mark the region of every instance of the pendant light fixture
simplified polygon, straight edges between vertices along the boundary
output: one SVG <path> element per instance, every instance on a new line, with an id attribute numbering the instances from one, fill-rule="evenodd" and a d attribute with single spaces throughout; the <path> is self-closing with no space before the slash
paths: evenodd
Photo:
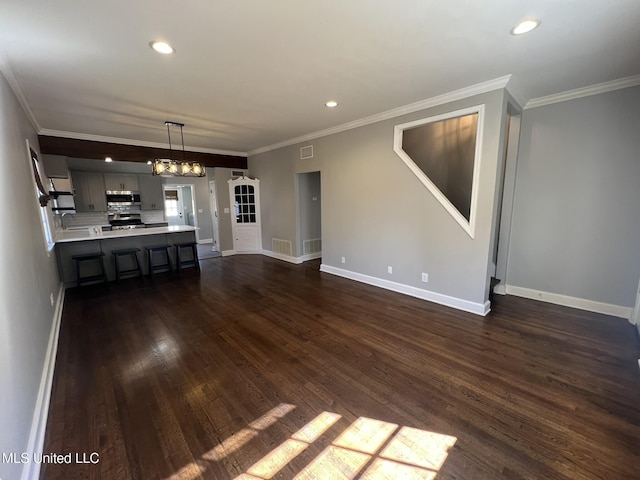
<path id="1" fill-rule="evenodd" d="M 187 162 L 185 158 L 185 151 L 183 131 L 184 124 L 170 121 L 164 121 L 167 128 L 169 143 L 169 158 L 161 158 L 155 159 L 152 165 L 152 175 L 177 176 L 193 176 L 202 177 L 206 176 L 206 169 L 196 162 Z M 171 127 L 180 127 L 182 149 L 182 162 L 172 159 Z"/>

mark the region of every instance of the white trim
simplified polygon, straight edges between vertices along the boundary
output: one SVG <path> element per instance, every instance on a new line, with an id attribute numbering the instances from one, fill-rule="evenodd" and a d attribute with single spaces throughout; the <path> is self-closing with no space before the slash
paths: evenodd
<path id="1" fill-rule="evenodd" d="M 407 114 L 459 100 L 481 94 L 500 89 L 505 87 L 511 78 L 511 74 L 499 78 L 467 87 L 417 102 L 363 118 L 340 125 L 287 140 L 274 144 L 249 151 L 246 155 L 251 156 L 288 146 L 309 141 L 315 139 L 338 133 L 401 116 Z"/>
<path id="2" fill-rule="evenodd" d="M 289 256 L 273 252 L 269 250 L 263 249 L 262 254 L 269 257 L 285 261 L 291 263 L 296 264 L 300 264 L 312 260 L 317 259 L 322 257 L 321 252 L 310 254 L 304 255 L 297 257 Z"/>
<path id="3" fill-rule="evenodd" d="M 60 283 L 57 299 L 54 311 L 47 350 L 45 357 L 39 390 L 32 420 L 27 449 L 30 459 L 37 452 L 42 452 L 43 450 L 52 386 L 58 343 L 65 293 L 64 285 Z M 21 476 L 21 480 L 35 480 L 39 478 L 40 470 L 40 463 L 34 462 L 26 462 L 23 467 Z"/>
<path id="4" fill-rule="evenodd" d="M 617 90 L 640 85 L 640 74 L 593 85 L 579 88 L 546 96 L 531 99 L 525 104 L 525 109 L 535 108 L 542 106 L 566 101 L 583 97 L 595 95 Z"/>
<path id="5" fill-rule="evenodd" d="M 515 81 L 513 76 L 509 81 L 505 88 L 510 96 L 512 101 L 515 103 L 519 110 L 522 111 L 527 103 L 528 99 L 522 92 L 520 88 L 519 82 Z"/>
<path id="6" fill-rule="evenodd" d="M 41 135 L 91 141 L 129 145 L 156 148 L 169 149 L 169 144 L 136 140 L 98 135 L 81 133 L 62 131 L 50 129 L 41 129 L 37 132 Z M 200 147 L 184 146 L 185 150 L 189 152 L 195 152 L 204 153 L 246 157 L 247 153 L 243 152 L 205 148 Z"/>
<path id="7" fill-rule="evenodd" d="M 310 261 L 311 260 L 318 259 L 322 258 L 322 252 L 316 252 L 310 254 L 302 255 L 300 258 L 302 262 Z"/>
<path id="8" fill-rule="evenodd" d="M 0 71 L 4 76 L 17 99 L 34 129 L 37 133 L 40 129 L 40 126 L 34 114 L 18 81 L 10 64 L 9 58 L 4 50 L 0 47 Z"/>
<path id="9" fill-rule="evenodd" d="M 482 155 L 482 148 L 484 117 L 484 104 L 475 106 L 422 119 L 394 126 L 394 141 L 393 150 L 399 156 L 415 175 L 466 232 L 470 237 L 474 238 L 480 180 L 480 166 Z M 402 147 L 403 134 L 404 130 L 418 126 L 477 113 L 478 119 L 476 139 L 470 208 L 470 217 L 468 221 L 443 193 L 406 153 Z"/>
<path id="10" fill-rule="evenodd" d="M 227 250 L 221 251 L 221 255 L 224 257 L 228 256 L 232 256 L 236 254 L 237 253 L 236 251 L 232 249 L 233 250 Z"/>
<path id="11" fill-rule="evenodd" d="M 280 260 L 295 264 L 300 264 L 304 261 L 299 257 L 296 257 L 285 255 L 275 252 L 269 250 L 263 249 L 262 252 L 263 255 Z"/>
<path id="12" fill-rule="evenodd" d="M 202 239 L 198 240 L 197 244 L 209 244 L 213 243 L 213 239 L 211 238 L 205 238 L 207 239 Z"/>
<path id="13" fill-rule="evenodd" d="M 350 271 L 324 264 L 321 264 L 320 271 L 389 290 L 460 310 L 483 316 L 487 315 L 490 310 L 490 302 L 486 301 L 484 304 L 472 302 L 462 299 L 406 285 L 355 272 Z"/>
<path id="14" fill-rule="evenodd" d="M 559 294 L 510 285 L 506 285 L 506 294 L 537 300 L 545 302 L 603 314 L 622 318 L 629 319 L 631 314 L 632 309 L 628 307 L 600 302 Z"/>
<path id="15" fill-rule="evenodd" d="M 506 295 L 506 287 L 503 283 L 496 285 L 493 290 L 494 295 L 495 294 L 502 295 Z"/>

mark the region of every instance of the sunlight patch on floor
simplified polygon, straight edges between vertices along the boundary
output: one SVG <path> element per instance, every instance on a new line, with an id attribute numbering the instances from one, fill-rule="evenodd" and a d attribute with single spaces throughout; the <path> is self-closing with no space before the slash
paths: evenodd
<path id="1" fill-rule="evenodd" d="M 327 447 L 296 474 L 293 480 L 351 480 L 359 475 L 361 480 L 434 480 L 448 456 L 448 451 L 456 444 L 456 437 L 360 416 L 342 431 Z M 270 480 L 323 435 L 342 418 L 339 414 L 325 411 L 321 413 L 233 480 Z M 245 445 L 294 409 L 295 405 L 283 404 L 277 406 L 202 456 L 204 460 L 219 462 Z M 200 461 L 189 464 L 165 480 L 194 480 L 206 471 L 206 465 Z"/>
<path id="2" fill-rule="evenodd" d="M 294 405 L 286 404 L 280 404 L 256 420 L 250 423 L 248 428 L 245 428 L 228 438 L 219 445 L 203 455 L 202 458 L 213 461 L 219 461 L 225 458 L 228 454 L 232 453 L 242 447 L 252 439 L 258 436 L 259 432 L 267 428 L 275 423 L 281 418 L 296 408 Z"/>

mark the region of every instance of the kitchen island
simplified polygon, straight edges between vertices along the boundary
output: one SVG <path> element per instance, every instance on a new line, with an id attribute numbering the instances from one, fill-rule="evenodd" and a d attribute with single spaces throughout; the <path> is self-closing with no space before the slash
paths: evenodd
<path id="1" fill-rule="evenodd" d="M 76 285 L 75 263 L 71 256 L 100 252 L 104 253 L 105 266 L 108 280 L 115 280 L 115 269 L 112 251 L 130 248 L 140 248 L 138 255 L 144 274 L 148 274 L 148 267 L 146 256 L 145 247 L 159 245 L 167 245 L 171 246 L 180 243 L 195 242 L 195 235 L 196 227 L 190 226 L 162 226 L 164 227 L 141 228 L 125 230 L 103 231 L 89 227 L 79 230 L 64 230 L 57 232 L 55 236 L 56 252 L 60 277 L 66 287 L 71 287 Z M 95 271 L 83 271 L 82 276 L 99 273 L 99 268 L 97 264 L 84 266 L 87 270 L 95 267 Z M 175 266 L 175 256 L 172 256 L 172 262 Z M 126 264 L 123 268 L 130 268 Z M 129 259 L 120 259 L 125 261 Z"/>

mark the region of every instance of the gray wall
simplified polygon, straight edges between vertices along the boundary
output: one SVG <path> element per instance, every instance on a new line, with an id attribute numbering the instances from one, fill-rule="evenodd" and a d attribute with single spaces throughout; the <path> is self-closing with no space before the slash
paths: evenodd
<path id="1" fill-rule="evenodd" d="M 517 171 L 512 230 L 507 269 L 507 284 L 549 292 L 627 307 L 633 307 L 640 268 L 640 86 L 531 109 L 524 110 Z"/>
<path id="2" fill-rule="evenodd" d="M 321 138 L 308 142 L 314 146 L 314 159 L 299 160 L 300 143 L 249 157 L 249 172 L 261 180 L 262 229 L 263 248 L 270 250 L 272 237 L 292 240 L 297 246 L 295 173 L 322 171 L 322 218 L 323 264 L 443 294 L 476 303 L 484 303 L 488 290 L 488 271 L 498 158 L 501 154 L 505 104 L 503 91 L 495 91 Z M 485 103 L 485 121 L 482 142 L 478 212 L 475 239 L 471 238 L 432 195 L 393 151 L 393 129 L 395 125 L 473 106 Z M 429 284 L 421 283 L 421 272 L 429 272 Z M 387 275 L 387 265 L 393 266 L 393 275 Z M 346 256 L 346 264 L 341 264 L 341 256 Z"/>
<path id="3" fill-rule="evenodd" d="M 0 163 L 2 170 L 0 177 L 0 194 L 5 208 L 0 209 L 0 251 L 3 255 L 0 279 L 0 452 L 26 452 L 29 434 L 44 363 L 54 312 L 49 299 L 51 292 L 56 298 L 60 285 L 54 255 L 47 256 L 32 178 L 32 172 L 25 139 L 29 139 L 32 149 L 39 151 L 37 136 L 4 77 L 0 73 Z M 0 479 L 20 478 L 21 465 L 0 463 Z"/>

